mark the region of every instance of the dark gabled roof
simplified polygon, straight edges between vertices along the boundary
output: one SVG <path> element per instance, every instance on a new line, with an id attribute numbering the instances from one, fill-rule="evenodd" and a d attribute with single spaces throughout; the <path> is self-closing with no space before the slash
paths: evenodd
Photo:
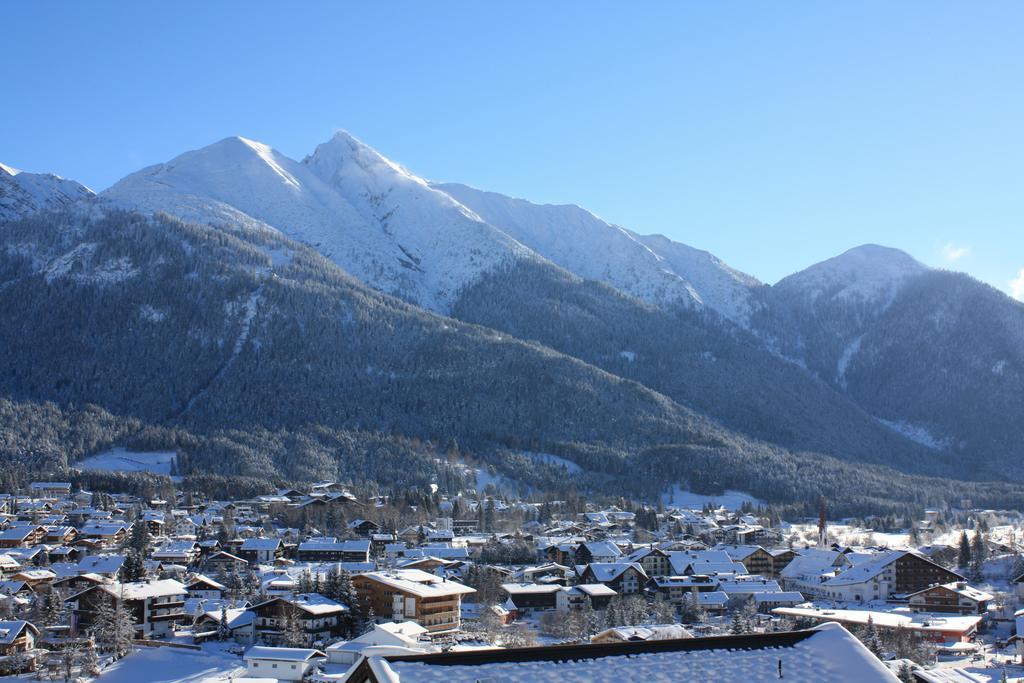
<path id="1" fill-rule="evenodd" d="M 501 662 L 558 662 L 649 653 L 710 650 L 752 650 L 783 647 L 790 647 L 816 634 L 814 630 L 786 632 L 631 642 L 544 646 L 509 649 L 494 649 L 415 655 L 392 656 L 384 657 L 387 661 L 415 662 L 438 666 L 477 665 Z"/>

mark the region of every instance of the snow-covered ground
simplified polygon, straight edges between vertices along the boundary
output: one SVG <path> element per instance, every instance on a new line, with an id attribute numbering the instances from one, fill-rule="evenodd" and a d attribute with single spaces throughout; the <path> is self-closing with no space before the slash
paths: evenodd
<path id="1" fill-rule="evenodd" d="M 880 532 L 865 528 L 829 522 L 828 527 L 828 535 L 842 545 L 882 546 L 894 549 L 900 549 L 909 547 L 909 534 L 900 532 L 896 533 Z M 817 544 L 817 524 L 790 524 L 789 530 L 810 545 Z M 796 545 L 803 545 L 798 540 Z"/>
<path id="2" fill-rule="evenodd" d="M 207 645 L 201 652 L 174 648 L 138 648 L 132 653 L 103 671 L 96 683 L 213 683 L 237 678 L 245 673 L 244 659 Z"/>
<path id="3" fill-rule="evenodd" d="M 167 475 L 171 473 L 172 464 L 176 458 L 176 453 L 172 451 L 164 452 L 138 452 L 130 451 L 122 447 L 116 447 L 111 450 L 89 457 L 76 464 L 80 469 L 87 470 L 138 472 L 148 472 Z"/>
<path id="4" fill-rule="evenodd" d="M 677 484 L 669 491 L 662 494 L 662 501 L 665 506 L 672 506 L 699 509 L 708 504 L 714 507 L 724 507 L 730 510 L 739 510 L 744 503 L 749 503 L 756 507 L 764 502 L 745 492 L 733 490 L 727 490 L 720 496 L 700 494 L 687 490 Z"/>
<path id="5" fill-rule="evenodd" d="M 577 474 L 582 472 L 582 468 L 574 462 L 565 458 L 551 454 L 536 452 L 525 452 L 523 453 L 536 461 L 551 465 L 564 466 L 570 474 Z"/>

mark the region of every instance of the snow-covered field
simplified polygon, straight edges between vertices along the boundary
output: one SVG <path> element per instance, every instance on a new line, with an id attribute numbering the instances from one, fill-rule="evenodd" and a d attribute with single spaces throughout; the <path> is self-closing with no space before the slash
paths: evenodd
<path id="1" fill-rule="evenodd" d="M 897 549 L 909 547 L 909 535 L 905 533 L 886 533 L 860 527 L 829 522 L 828 527 L 828 534 L 842 545 L 852 545 L 879 546 Z M 791 532 L 798 534 L 809 544 L 814 545 L 817 541 L 817 524 L 792 524 L 789 528 Z"/>
<path id="2" fill-rule="evenodd" d="M 134 452 L 121 447 L 116 447 L 108 451 L 92 456 L 81 461 L 77 464 L 80 469 L 87 470 L 138 472 L 144 471 L 159 474 L 170 475 L 172 464 L 176 458 L 176 453 L 172 451 L 166 452 Z"/>
<path id="3" fill-rule="evenodd" d="M 140 648 L 102 672 L 96 683 L 211 683 L 235 679 L 245 673 L 244 660 L 236 656 L 210 648 L 199 651 L 184 650 L 176 648 Z"/>
<path id="4" fill-rule="evenodd" d="M 564 466 L 570 474 L 577 474 L 582 472 L 582 468 L 574 462 L 565 458 L 551 454 L 536 452 L 525 452 L 523 453 L 536 461 L 551 465 Z"/>
<path id="5" fill-rule="evenodd" d="M 724 507 L 731 510 L 736 510 L 742 507 L 743 503 L 748 502 L 755 506 L 762 505 L 762 501 L 744 492 L 733 490 L 727 490 L 721 495 L 716 496 L 695 493 L 683 488 L 677 484 L 669 491 L 662 495 L 662 501 L 664 505 L 699 509 L 708 504 L 717 507 Z"/>

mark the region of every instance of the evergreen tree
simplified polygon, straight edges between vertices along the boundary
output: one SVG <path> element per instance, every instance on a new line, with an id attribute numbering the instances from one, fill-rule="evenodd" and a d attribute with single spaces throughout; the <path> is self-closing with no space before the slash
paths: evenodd
<path id="1" fill-rule="evenodd" d="M 740 610 L 733 610 L 729 632 L 733 635 L 741 635 L 747 632 Z"/>
<path id="2" fill-rule="evenodd" d="M 146 556 L 151 541 L 148 523 L 141 518 L 137 518 L 132 528 L 131 534 L 129 538 L 129 547 L 138 553 L 142 557 Z"/>
<path id="3" fill-rule="evenodd" d="M 981 530 L 976 530 L 971 547 L 971 561 L 972 573 L 976 579 L 982 578 L 982 572 L 984 564 L 987 558 L 987 546 L 985 541 L 984 534 Z"/>
<path id="4" fill-rule="evenodd" d="M 869 614 L 864 638 L 864 645 L 877 657 L 882 658 L 882 648 L 877 629 L 872 618 Z"/>
<path id="5" fill-rule="evenodd" d="M 289 606 L 285 608 L 286 614 L 284 625 L 282 631 L 282 640 L 284 645 L 288 647 L 306 647 L 308 644 L 307 636 L 303 629 L 302 621 L 296 613 L 296 609 Z"/>
<path id="6" fill-rule="evenodd" d="M 962 531 L 959 541 L 958 567 L 965 569 L 970 566 L 972 557 L 971 550 L 971 546 L 967 536 L 966 531 Z"/>
<path id="7" fill-rule="evenodd" d="M 97 610 L 93 625 L 93 636 L 102 649 L 119 657 L 129 651 L 134 634 L 134 618 L 125 605 L 123 600 L 105 596 L 102 600 Z"/>
<path id="8" fill-rule="evenodd" d="M 218 640 L 223 641 L 230 638 L 230 630 L 226 603 L 222 602 L 217 634 Z"/>

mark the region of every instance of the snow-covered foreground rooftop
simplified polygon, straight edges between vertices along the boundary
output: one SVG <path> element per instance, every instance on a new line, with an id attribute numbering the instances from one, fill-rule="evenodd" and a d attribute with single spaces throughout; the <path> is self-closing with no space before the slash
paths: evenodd
<path id="1" fill-rule="evenodd" d="M 747 683 L 778 681 L 780 664 L 784 679 L 798 681 L 820 681 L 862 683 L 898 681 L 896 677 L 855 638 L 839 625 L 825 624 L 811 631 L 728 638 L 695 639 L 624 644 L 607 647 L 598 645 L 563 648 L 530 648 L 523 650 L 493 651 L 483 654 L 432 655 L 402 658 L 372 658 L 361 668 L 353 669 L 352 675 L 367 673 L 379 683 L 421 683 L 484 680 L 500 683 L 555 681 L 562 683 L 617 683 L 630 680 L 658 682 L 683 681 L 723 682 L 742 681 Z"/>

